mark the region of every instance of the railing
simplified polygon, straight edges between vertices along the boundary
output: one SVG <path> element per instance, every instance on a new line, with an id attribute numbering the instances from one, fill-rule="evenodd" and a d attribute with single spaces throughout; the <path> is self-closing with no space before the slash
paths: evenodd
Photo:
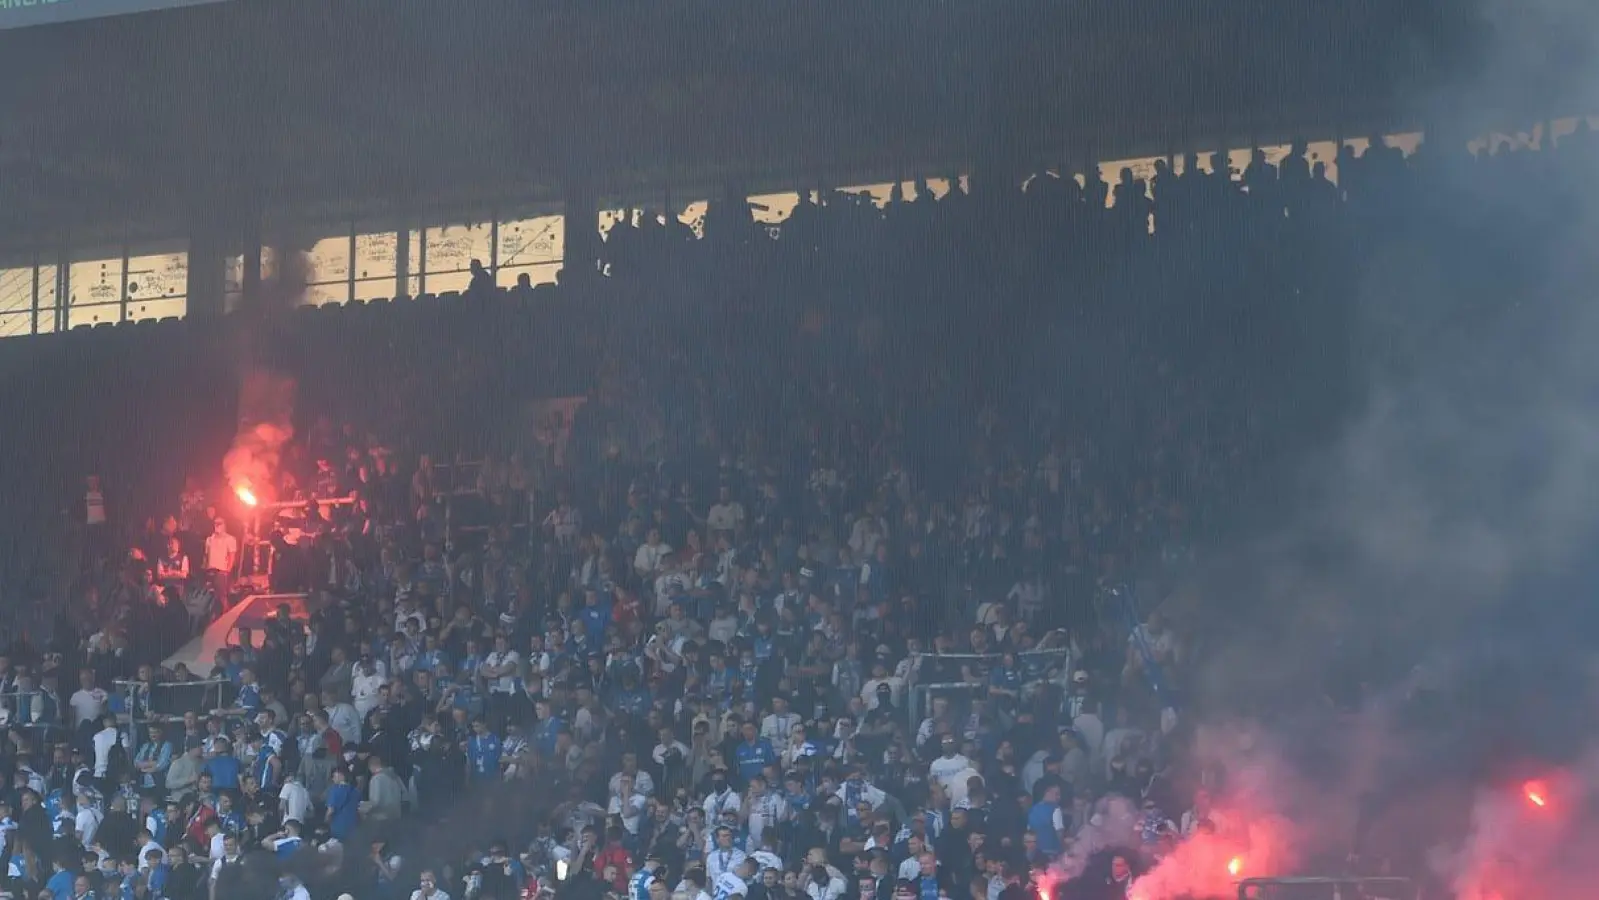
<path id="1" fill-rule="evenodd" d="M 915 653 L 911 655 L 912 663 L 911 671 L 913 682 L 907 686 L 907 713 L 912 734 L 918 729 L 929 702 L 929 695 L 944 694 L 968 698 L 978 694 L 986 696 L 989 686 L 986 681 L 970 682 L 965 681 L 921 683 L 914 680 L 927 660 L 978 663 L 992 667 L 1000 663 L 1006 654 Z M 1009 654 L 1017 659 L 1019 665 L 1026 661 L 1037 671 L 1038 676 L 1022 682 L 1024 696 L 1047 684 L 1064 684 L 1070 668 L 1071 656 L 1069 647 L 1056 647 Z"/>

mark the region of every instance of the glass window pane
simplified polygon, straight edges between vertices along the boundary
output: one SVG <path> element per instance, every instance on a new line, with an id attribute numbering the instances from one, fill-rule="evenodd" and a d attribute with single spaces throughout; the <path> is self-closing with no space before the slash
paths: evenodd
<path id="1" fill-rule="evenodd" d="M 322 239 L 313 245 L 308 255 L 310 284 L 303 299 L 303 305 L 322 305 L 343 303 L 349 300 L 350 248 L 350 237 L 346 234 Z"/>
<path id="2" fill-rule="evenodd" d="M 38 266 L 38 315 L 36 333 L 43 334 L 52 333 L 56 330 L 57 310 L 59 305 L 58 286 L 59 266 L 52 264 Z"/>
<path id="3" fill-rule="evenodd" d="M 23 336 L 32 334 L 32 312 L 30 310 L 25 312 L 14 312 L 0 313 L 0 338 Z"/>
<path id="4" fill-rule="evenodd" d="M 31 312 L 33 304 L 34 270 L 30 265 L 26 267 L 0 268 L 0 314 L 10 313 L 22 311 Z"/>
<path id="5" fill-rule="evenodd" d="M 513 268 L 552 262 L 559 262 L 563 259 L 564 243 L 564 215 L 557 214 L 502 221 L 499 226 L 497 264 L 502 273 Z M 496 280 L 500 286 L 509 286 L 515 281 L 502 276 Z"/>
<path id="6" fill-rule="evenodd" d="M 180 249 L 153 245 L 144 247 L 136 246 L 130 249 L 127 280 L 128 318 L 132 320 L 180 315 L 185 312 L 188 271 L 187 253 Z"/>
<path id="7" fill-rule="evenodd" d="M 355 263 L 356 277 L 356 300 L 388 299 L 393 296 L 397 266 L 397 233 L 391 230 L 357 234 Z"/>
<path id="8" fill-rule="evenodd" d="M 69 267 L 68 327 L 74 327 L 86 324 L 98 324 L 121 321 L 120 298 L 123 260 L 121 250 L 114 248 L 99 248 L 74 254 L 74 260 Z"/>
<path id="9" fill-rule="evenodd" d="M 487 223 L 476 224 L 452 225 L 426 228 L 426 291 L 435 294 L 453 291 L 465 291 L 470 283 L 469 263 L 475 258 L 487 265 L 492 257 L 492 226 Z"/>
<path id="10" fill-rule="evenodd" d="M 423 259 L 422 253 L 423 241 L 422 231 L 418 229 L 411 229 L 407 231 L 408 252 L 408 272 L 406 292 L 409 296 L 414 298 L 422 293 L 423 281 L 421 276 Z"/>

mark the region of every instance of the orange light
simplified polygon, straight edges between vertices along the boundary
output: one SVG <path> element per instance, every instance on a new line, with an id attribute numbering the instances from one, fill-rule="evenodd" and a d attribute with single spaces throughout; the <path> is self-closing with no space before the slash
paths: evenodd
<path id="1" fill-rule="evenodd" d="M 1242 872 L 1243 862 L 1240 857 L 1234 857 L 1227 863 L 1227 870 L 1230 875 L 1236 877 Z"/>
<path id="2" fill-rule="evenodd" d="M 1038 890 L 1039 900 L 1050 900 L 1050 894 L 1048 888 L 1041 888 Z"/>
<path id="3" fill-rule="evenodd" d="M 239 485 L 235 487 L 235 492 L 239 500 L 247 506 L 253 507 L 258 504 L 258 500 L 256 496 L 247 485 Z"/>
<path id="4" fill-rule="evenodd" d="M 1547 806 L 1547 792 L 1544 786 L 1541 782 L 1532 781 L 1528 782 L 1524 785 L 1524 792 L 1527 800 L 1536 807 L 1543 808 Z"/>

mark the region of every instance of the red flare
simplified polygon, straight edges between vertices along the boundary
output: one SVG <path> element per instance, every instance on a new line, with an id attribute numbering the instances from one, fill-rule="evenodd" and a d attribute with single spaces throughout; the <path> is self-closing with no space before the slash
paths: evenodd
<path id="1" fill-rule="evenodd" d="M 235 493 L 239 500 L 247 506 L 252 507 L 258 505 L 258 499 L 251 489 L 246 485 L 242 485 L 235 486 Z"/>
<path id="2" fill-rule="evenodd" d="M 1541 782 L 1531 781 L 1524 784 L 1524 793 L 1527 800 L 1533 805 L 1539 808 L 1545 808 L 1547 804 L 1547 790 Z"/>

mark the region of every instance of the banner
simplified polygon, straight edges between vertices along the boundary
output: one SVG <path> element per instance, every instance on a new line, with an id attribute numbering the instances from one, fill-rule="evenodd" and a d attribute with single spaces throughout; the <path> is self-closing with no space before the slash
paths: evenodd
<path id="1" fill-rule="evenodd" d="M 151 11 L 161 9 L 220 2 L 222 0 L 0 0 L 0 30 Z"/>

